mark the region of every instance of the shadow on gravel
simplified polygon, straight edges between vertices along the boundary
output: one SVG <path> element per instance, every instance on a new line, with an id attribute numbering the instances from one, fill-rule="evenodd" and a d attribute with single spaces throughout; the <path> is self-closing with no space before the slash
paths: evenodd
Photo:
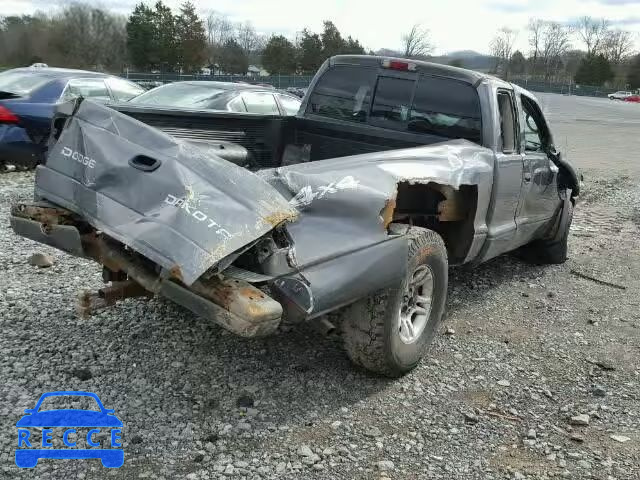
<path id="1" fill-rule="evenodd" d="M 336 336 L 324 337 L 308 324 L 284 328 L 278 335 L 261 339 L 243 339 L 227 333 L 218 327 L 207 323 L 168 301 L 154 300 L 149 303 L 144 315 L 132 324 L 122 321 L 120 328 L 133 330 L 124 334 L 125 341 L 113 343 L 111 351 L 123 364 L 138 366 L 129 370 L 128 381 L 135 386 L 137 380 L 144 391 L 131 391 L 131 398 L 149 397 L 149 392 L 170 389 L 170 397 L 156 398 L 161 404 L 160 408 L 170 415 L 189 411 L 192 420 L 206 427 L 207 423 L 235 423 L 239 407 L 256 408 L 264 417 L 262 422 L 273 422 L 277 427 L 299 425 L 314 426 L 317 418 L 331 412 L 335 413 L 382 392 L 387 396 L 399 388 L 395 381 L 374 376 L 352 366 L 343 350 L 340 338 Z M 532 281 L 544 271 L 544 267 L 534 267 L 507 255 L 472 270 L 461 268 L 451 270 L 449 294 L 463 300 L 457 305 L 449 305 L 450 312 L 455 312 L 462 305 L 480 303 L 487 292 L 507 282 Z"/>

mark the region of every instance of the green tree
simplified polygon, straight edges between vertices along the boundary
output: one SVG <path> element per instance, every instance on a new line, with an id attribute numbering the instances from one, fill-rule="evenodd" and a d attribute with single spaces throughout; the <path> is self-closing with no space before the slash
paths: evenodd
<path id="1" fill-rule="evenodd" d="M 178 45 L 176 27 L 176 18 L 169 7 L 165 5 L 161 0 L 155 3 L 155 9 L 153 12 L 153 47 L 152 63 L 159 66 L 164 70 L 174 69 L 178 60 Z"/>
<path id="2" fill-rule="evenodd" d="M 299 46 L 298 57 L 299 70 L 304 73 L 315 72 L 320 66 L 324 60 L 322 41 L 318 34 L 309 32 L 307 29 L 303 29 L 302 35 Z"/>
<path id="3" fill-rule="evenodd" d="M 196 71 L 200 69 L 206 60 L 206 34 L 203 21 L 198 16 L 194 6 L 191 2 L 186 2 L 181 5 L 180 13 L 175 19 L 178 48 L 178 61 L 185 71 Z"/>
<path id="4" fill-rule="evenodd" d="M 511 57 L 509 63 L 510 63 L 509 68 L 510 71 L 515 74 L 521 74 L 525 73 L 526 63 L 526 59 L 522 53 L 518 50 L 516 50 Z"/>
<path id="5" fill-rule="evenodd" d="M 464 63 L 462 59 L 460 58 L 455 58 L 449 62 L 449 65 L 452 66 L 462 68 L 464 68 Z"/>
<path id="6" fill-rule="evenodd" d="M 220 52 L 219 66 L 223 72 L 231 74 L 238 74 L 245 75 L 248 69 L 248 57 L 241 47 L 235 39 L 229 39 L 224 44 Z"/>
<path id="7" fill-rule="evenodd" d="M 323 60 L 327 58 L 344 52 L 346 47 L 346 43 L 336 26 L 330 21 L 323 21 L 323 34 L 322 32 L 321 37 L 323 48 Z"/>
<path id="8" fill-rule="evenodd" d="M 640 53 L 631 60 L 628 73 L 627 81 L 630 86 L 630 88 L 635 89 L 640 89 Z"/>
<path id="9" fill-rule="evenodd" d="M 262 56 L 262 61 L 263 65 L 271 74 L 275 73 L 290 74 L 295 73 L 296 67 L 296 51 L 294 45 L 282 35 L 271 37 L 264 49 Z"/>
<path id="10" fill-rule="evenodd" d="M 600 86 L 606 82 L 614 78 L 614 73 L 608 60 L 602 54 L 596 55 L 591 54 L 586 56 L 581 62 L 579 66 L 574 79 L 576 84 Z"/>
<path id="11" fill-rule="evenodd" d="M 153 11 L 143 3 L 136 5 L 128 20 L 126 28 L 127 34 L 127 50 L 130 61 L 137 67 L 143 69 L 148 69 L 150 66 L 150 60 L 154 53 L 154 34 Z"/>
<path id="12" fill-rule="evenodd" d="M 366 54 L 365 50 L 357 39 L 354 39 L 350 36 L 348 36 L 345 46 L 341 53 L 350 54 Z"/>

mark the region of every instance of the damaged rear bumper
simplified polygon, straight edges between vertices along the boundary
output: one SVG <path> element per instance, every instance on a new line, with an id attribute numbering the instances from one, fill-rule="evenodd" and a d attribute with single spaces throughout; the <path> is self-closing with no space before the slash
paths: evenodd
<path id="1" fill-rule="evenodd" d="M 13 207 L 10 219 L 11 226 L 17 234 L 35 241 L 57 248 L 73 255 L 94 260 L 112 272 L 118 273 L 140 288 L 132 289 L 132 296 L 140 296 L 140 290 L 149 295 L 161 295 L 179 304 L 200 316 L 215 323 L 240 336 L 251 337 L 268 335 L 274 332 L 279 325 L 283 314 L 282 306 L 264 292 L 243 280 L 217 277 L 207 280 L 198 280 L 188 287 L 177 278 L 165 277 L 157 273 L 153 263 L 141 259 L 116 242 L 90 228 L 84 229 L 82 225 L 73 224 L 73 213 L 41 202 L 40 204 L 18 204 Z M 113 282 L 112 286 L 100 290 L 97 295 L 99 302 L 92 302 L 86 292 L 81 295 L 79 307 L 83 314 L 89 314 L 91 306 L 107 306 L 115 303 L 120 282 Z"/>

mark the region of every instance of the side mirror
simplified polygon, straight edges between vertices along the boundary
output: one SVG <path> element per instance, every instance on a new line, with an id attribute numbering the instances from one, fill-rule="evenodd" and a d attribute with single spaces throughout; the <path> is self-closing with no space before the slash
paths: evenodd
<path id="1" fill-rule="evenodd" d="M 31 414 L 36 413 L 35 409 L 26 409 L 25 408 L 24 413 L 29 414 Z"/>
<path id="2" fill-rule="evenodd" d="M 554 145 L 550 145 L 548 149 L 548 154 L 551 160 L 555 162 L 559 160 L 561 157 L 561 153 L 559 150 L 558 151 Z"/>
<path id="3" fill-rule="evenodd" d="M 115 411 L 115 409 L 104 409 L 104 413 L 105 413 L 109 415 L 113 415 Z"/>

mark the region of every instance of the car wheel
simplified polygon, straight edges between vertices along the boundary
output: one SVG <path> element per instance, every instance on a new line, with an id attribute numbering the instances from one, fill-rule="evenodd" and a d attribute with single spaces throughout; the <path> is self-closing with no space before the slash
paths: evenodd
<path id="1" fill-rule="evenodd" d="M 526 261 L 536 264 L 561 264 L 567 261 L 568 255 L 568 238 L 573 217 L 573 211 L 574 209 L 572 200 L 567 200 L 564 204 L 558 229 L 560 229 L 553 240 L 538 240 L 530 243 L 521 248 L 521 257 Z"/>
<path id="2" fill-rule="evenodd" d="M 442 318 L 447 294 L 448 272 L 447 252 L 442 238 L 435 232 L 422 228 L 392 223 L 389 230 L 393 233 L 404 234 L 408 242 L 407 272 L 404 279 L 396 285 L 375 293 L 352 304 L 342 311 L 342 332 L 345 348 L 352 362 L 373 372 L 391 377 L 398 377 L 413 369 L 420 361 L 433 337 Z"/>

